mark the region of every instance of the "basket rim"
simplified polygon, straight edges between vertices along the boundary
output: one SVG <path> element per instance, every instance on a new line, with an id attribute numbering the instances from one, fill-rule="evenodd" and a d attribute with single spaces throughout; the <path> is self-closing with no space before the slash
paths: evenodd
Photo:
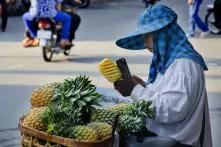
<path id="1" fill-rule="evenodd" d="M 94 142 L 80 141 L 75 140 L 70 138 L 67 138 L 60 136 L 53 135 L 46 132 L 41 131 L 31 128 L 24 126 L 22 122 L 24 120 L 25 116 L 24 116 L 19 119 L 19 123 L 18 127 L 21 133 L 33 136 L 39 138 L 54 142 L 54 143 L 61 144 L 67 146 L 78 144 L 80 143 L 85 144 L 98 144 L 104 142 L 110 142 L 108 141 L 113 140 L 113 136 L 110 136 Z"/>

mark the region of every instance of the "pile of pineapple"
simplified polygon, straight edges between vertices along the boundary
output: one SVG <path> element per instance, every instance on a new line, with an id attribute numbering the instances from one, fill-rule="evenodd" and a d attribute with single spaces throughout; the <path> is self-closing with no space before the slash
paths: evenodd
<path id="1" fill-rule="evenodd" d="M 151 107 L 151 102 L 143 101 L 136 102 L 132 103 L 120 103 L 110 107 L 105 107 L 105 108 L 101 106 L 101 94 L 96 91 L 96 86 L 92 84 L 88 76 L 79 76 L 72 79 L 66 79 L 60 83 L 51 83 L 43 86 L 33 91 L 32 95 L 30 100 L 32 108 L 30 110 L 25 116 L 22 122 L 24 126 L 37 130 L 46 132 L 53 135 L 60 136 L 73 139 L 80 142 L 95 142 L 106 139 L 112 137 L 114 132 L 117 131 L 120 135 L 124 135 L 132 133 L 137 133 L 146 130 L 145 119 L 153 117 L 153 110 Z"/>
<path id="2" fill-rule="evenodd" d="M 55 135 L 70 138 L 82 142 L 94 142 L 108 138 L 112 136 L 114 132 L 114 126 L 116 126 L 117 120 L 119 114 L 115 112 L 103 109 L 97 109 L 100 108 L 101 96 L 96 90 L 96 86 L 93 85 L 87 76 L 79 76 L 73 79 L 66 79 L 60 83 L 51 83 L 43 86 L 33 91 L 32 95 L 30 100 L 32 108 L 25 116 L 22 122 L 24 126 L 49 133 Z"/>

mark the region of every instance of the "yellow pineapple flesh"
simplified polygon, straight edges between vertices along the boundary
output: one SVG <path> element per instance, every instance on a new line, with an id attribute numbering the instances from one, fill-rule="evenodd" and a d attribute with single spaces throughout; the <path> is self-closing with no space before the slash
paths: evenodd
<path id="1" fill-rule="evenodd" d="M 121 74 L 119 68 L 117 66 L 111 59 L 106 58 L 100 62 L 99 65 L 99 69 L 103 76 L 109 81 L 113 83 L 121 79 Z"/>

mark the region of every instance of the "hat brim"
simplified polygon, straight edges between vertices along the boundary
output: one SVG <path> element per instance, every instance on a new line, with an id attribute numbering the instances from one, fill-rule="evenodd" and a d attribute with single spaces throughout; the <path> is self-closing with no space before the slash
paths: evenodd
<path id="1" fill-rule="evenodd" d="M 144 26 L 145 27 L 140 27 L 140 28 L 136 30 L 132 33 L 127 36 L 117 40 L 116 43 L 116 45 L 122 48 L 132 50 L 139 50 L 144 49 L 146 48 L 144 43 L 144 39 L 142 35 L 144 34 L 153 32 L 161 29 L 168 25 L 172 22 L 173 22 L 174 18 L 170 17 L 162 19 L 157 19 L 153 21 L 153 22 L 149 24 Z"/>

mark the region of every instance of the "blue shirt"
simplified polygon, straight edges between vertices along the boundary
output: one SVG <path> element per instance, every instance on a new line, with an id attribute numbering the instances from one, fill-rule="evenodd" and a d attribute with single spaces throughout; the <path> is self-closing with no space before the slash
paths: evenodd
<path id="1" fill-rule="evenodd" d="M 32 15 L 36 17 L 55 17 L 57 13 L 56 6 L 57 3 L 60 3 L 64 0 L 32 0 L 31 2 L 31 6 L 29 12 L 30 10 L 31 15 Z"/>

